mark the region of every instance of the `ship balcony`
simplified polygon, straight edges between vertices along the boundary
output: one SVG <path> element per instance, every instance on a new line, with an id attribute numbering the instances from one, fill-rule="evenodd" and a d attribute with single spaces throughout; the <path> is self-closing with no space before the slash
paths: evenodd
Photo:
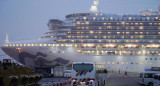
<path id="1" fill-rule="evenodd" d="M 124 47 L 124 50 L 129 51 L 136 51 L 140 50 L 140 47 Z"/>
<path id="2" fill-rule="evenodd" d="M 59 33 L 56 35 L 68 35 L 65 33 Z"/>
<path id="3" fill-rule="evenodd" d="M 146 47 L 145 50 L 150 51 L 160 51 L 160 47 Z"/>
<path id="4" fill-rule="evenodd" d="M 102 50 L 107 51 L 117 51 L 118 49 L 116 46 L 114 47 L 102 47 Z"/>
<path id="5" fill-rule="evenodd" d="M 88 50 L 96 50 L 96 47 L 94 46 L 81 46 L 81 48 L 80 46 L 81 50 L 85 51 Z"/>

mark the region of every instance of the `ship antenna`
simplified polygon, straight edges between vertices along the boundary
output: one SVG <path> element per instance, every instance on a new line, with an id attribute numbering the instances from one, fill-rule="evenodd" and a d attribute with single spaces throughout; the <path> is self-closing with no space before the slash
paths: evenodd
<path id="1" fill-rule="evenodd" d="M 5 42 L 8 43 L 9 43 L 8 34 L 7 32 L 6 34 L 6 38 Z"/>
<path id="2" fill-rule="evenodd" d="M 99 0 L 94 0 L 93 4 L 90 9 L 91 12 L 93 13 L 97 13 L 98 12 L 98 8 Z"/>

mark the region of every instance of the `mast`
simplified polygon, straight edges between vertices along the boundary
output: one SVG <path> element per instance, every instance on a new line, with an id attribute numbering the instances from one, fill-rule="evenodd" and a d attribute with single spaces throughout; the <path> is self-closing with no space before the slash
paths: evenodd
<path id="1" fill-rule="evenodd" d="M 5 42 L 8 43 L 9 43 L 8 35 L 8 31 L 6 34 L 6 38 Z"/>
<path id="2" fill-rule="evenodd" d="M 97 13 L 98 12 L 98 8 L 99 0 L 94 0 L 93 4 L 90 9 L 91 12 L 93 13 Z"/>

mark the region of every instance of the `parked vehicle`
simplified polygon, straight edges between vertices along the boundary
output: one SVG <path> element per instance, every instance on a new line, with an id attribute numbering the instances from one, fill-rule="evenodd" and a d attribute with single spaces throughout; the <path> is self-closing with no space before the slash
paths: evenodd
<path id="1" fill-rule="evenodd" d="M 66 70 L 64 74 L 64 77 L 71 77 L 71 70 Z"/>
<path id="2" fill-rule="evenodd" d="M 155 74 L 154 77 L 154 83 L 153 81 L 154 86 L 160 86 L 160 74 Z"/>
<path id="3" fill-rule="evenodd" d="M 72 81 L 71 86 L 96 86 L 96 76 L 95 65 L 93 63 L 89 62 L 76 62 L 72 64 L 72 71 L 71 75 Z"/>
<path id="4" fill-rule="evenodd" d="M 154 76 L 154 74 L 157 74 L 159 72 L 148 71 L 140 73 L 140 78 L 139 83 L 143 85 L 153 86 Z"/>

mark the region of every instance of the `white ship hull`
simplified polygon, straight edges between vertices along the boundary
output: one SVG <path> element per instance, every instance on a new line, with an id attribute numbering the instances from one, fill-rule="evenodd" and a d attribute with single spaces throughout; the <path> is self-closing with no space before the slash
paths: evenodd
<path id="1" fill-rule="evenodd" d="M 67 67 L 71 67 L 71 64 L 74 62 L 92 62 L 101 63 L 105 63 L 106 68 L 109 70 L 118 71 L 118 70 L 125 71 L 136 72 L 140 72 L 145 70 L 145 68 L 156 67 L 160 66 L 159 59 L 160 56 L 156 55 L 118 55 L 96 54 L 79 53 L 77 52 L 77 48 L 74 46 L 53 46 L 55 47 L 47 46 L 25 46 L 21 47 L 8 47 L 2 48 L 2 50 L 12 57 L 12 58 L 25 65 L 34 66 L 47 66 L 62 65 Z M 21 52 L 17 51 L 17 48 L 21 49 Z M 153 58 L 152 59 L 151 61 L 149 58 Z M 147 61 L 146 58 L 148 58 L 148 59 Z M 156 59 L 158 60 L 155 60 Z"/>

